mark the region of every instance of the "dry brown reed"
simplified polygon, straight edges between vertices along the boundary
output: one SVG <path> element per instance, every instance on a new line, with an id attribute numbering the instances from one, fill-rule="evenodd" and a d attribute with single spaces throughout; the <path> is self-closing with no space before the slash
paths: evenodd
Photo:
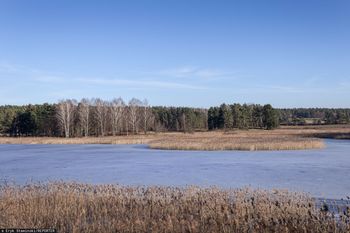
<path id="1" fill-rule="evenodd" d="M 343 214 L 337 217 L 316 209 L 314 201 L 308 196 L 304 194 L 275 190 L 271 191 L 250 189 L 250 188 L 223 190 L 216 188 L 207 188 L 189 187 L 185 188 L 173 187 L 132 187 L 113 185 L 92 185 L 60 182 L 47 184 L 32 184 L 25 186 L 6 185 L 0 188 L 0 228 L 55 228 L 60 232 L 175 232 L 191 232 L 195 233 L 220 232 L 350 232 L 349 216 Z"/>
<path id="2" fill-rule="evenodd" d="M 322 148 L 325 146 L 322 140 L 317 138 L 350 138 L 350 125 L 341 125 L 339 126 L 308 126 L 304 127 L 292 126 L 284 127 L 274 130 L 236 130 L 227 132 L 221 131 L 197 132 L 191 134 L 177 133 L 155 133 L 124 136 L 119 136 L 72 138 L 34 137 L 20 137 L 16 138 L 6 137 L 0 137 L 0 144 L 148 144 L 151 148 L 164 149 L 193 150 L 284 150 L 313 149 Z"/>
<path id="3" fill-rule="evenodd" d="M 141 135 L 118 136 L 93 137 L 66 138 L 60 137 L 0 137 L 0 144 L 147 144 L 151 140 L 152 140 L 156 137 L 158 137 L 153 134 L 145 135 Z"/>
<path id="4" fill-rule="evenodd" d="M 164 136 L 163 138 L 156 140 L 151 140 L 149 143 L 150 148 L 156 149 L 189 150 L 251 150 L 249 151 L 258 150 L 288 150 L 311 149 L 322 148 L 325 146 L 323 140 L 312 138 L 307 138 L 291 135 L 276 133 L 271 133 L 266 131 L 256 130 L 254 131 L 242 131 L 230 133 L 220 132 L 201 133 L 191 134 L 187 134 L 175 137 Z"/>

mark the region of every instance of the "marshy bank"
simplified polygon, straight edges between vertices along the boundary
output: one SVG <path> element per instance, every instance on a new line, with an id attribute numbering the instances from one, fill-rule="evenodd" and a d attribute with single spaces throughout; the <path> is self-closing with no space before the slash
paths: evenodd
<path id="1" fill-rule="evenodd" d="M 227 189 L 188 187 L 184 188 L 151 186 L 147 187 L 108 185 L 93 185 L 60 182 L 45 184 L 31 184 L 23 186 L 5 185 L 0 187 L 0 228 L 18 227 L 23 228 L 55 228 L 60 232 L 186 232 L 326 232 L 350 232 L 349 212 L 341 213 L 337 216 L 317 208 L 313 199 L 307 195 L 279 190 L 265 191 L 267 190 L 245 188 L 241 189 Z"/>
<path id="2" fill-rule="evenodd" d="M 155 149 L 188 150 L 291 150 L 318 149 L 326 147 L 322 138 L 350 138 L 350 125 L 337 125 L 335 126 L 309 126 L 305 127 L 295 126 L 286 126 L 273 130 L 253 130 L 209 131 L 205 132 L 185 133 L 174 133 L 168 132 L 143 134 L 123 136 L 92 137 L 70 138 L 40 137 L 0 137 L 0 144 L 146 144 Z"/>

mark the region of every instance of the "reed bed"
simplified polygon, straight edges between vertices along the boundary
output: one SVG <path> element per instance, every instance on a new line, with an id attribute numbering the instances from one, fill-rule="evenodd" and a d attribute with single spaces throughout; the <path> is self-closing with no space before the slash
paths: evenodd
<path id="1" fill-rule="evenodd" d="M 313 149 L 325 148 L 323 140 L 312 138 L 306 138 L 290 135 L 273 134 L 264 132 L 245 132 L 233 133 L 213 132 L 211 133 L 199 133 L 191 135 L 191 134 L 184 135 L 177 137 L 166 137 L 156 140 L 151 140 L 149 143 L 150 148 L 157 149 L 184 150 L 208 150 L 212 151 L 219 150 L 248 150 L 252 151 L 259 150 L 290 150 Z"/>
<path id="2" fill-rule="evenodd" d="M 117 136 L 93 137 L 68 138 L 58 137 L 0 137 L 0 144 L 147 144 L 150 140 L 154 140 L 158 136 L 154 135 L 143 135 L 139 135 Z"/>
<path id="3" fill-rule="evenodd" d="M 37 137 L 20 137 L 16 138 L 6 137 L 0 137 L 0 144 L 148 144 L 150 148 L 161 149 L 192 150 L 287 150 L 310 149 L 319 149 L 325 146 L 321 138 L 335 138 L 350 139 L 350 125 L 340 125 L 338 126 L 304 126 L 306 127 L 292 126 L 282 127 L 275 130 L 235 130 L 226 132 L 222 131 L 215 131 L 188 133 L 150 133 L 146 135 L 142 134 L 137 135 L 97 137 L 69 138 Z"/>
<path id="4" fill-rule="evenodd" d="M 93 185 L 57 182 L 46 184 L 32 184 L 24 186 L 4 185 L 0 188 L 0 228 L 55 228 L 60 232 L 165 232 L 191 232 L 195 233 L 218 232 L 350 232 L 349 216 L 347 213 L 336 216 L 317 209 L 313 200 L 305 194 L 276 190 L 269 191 L 263 190 L 255 190 L 248 188 L 224 190 L 216 188 L 180 187 L 133 187 L 113 185 Z"/>

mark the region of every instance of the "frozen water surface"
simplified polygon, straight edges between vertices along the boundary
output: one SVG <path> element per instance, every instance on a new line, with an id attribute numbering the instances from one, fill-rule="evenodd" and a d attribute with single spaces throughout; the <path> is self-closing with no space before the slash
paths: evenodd
<path id="1" fill-rule="evenodd" d="M 146 145 L 0 145 L 0 179 L 23 184 L 29 181 L 38 181 L 59 180 L 84 182 L 97 184 L 102 183 L 116 183 L 130 185 L 192 185 L 209 186 L 213 185 L 227 188 L 247 186 L 267 188 L 285 188 L 291 190 L 307 192 L 316 197 L 343 198 L 350 194 L 350 141 L 344 140 L 326 140 L 327 148 L 319 150 L 285 151 L 261 151 L 257 152 L 239 151 L 215 151 L 211 152 L 199 151 L 173 151 L 148 149 Z"/>

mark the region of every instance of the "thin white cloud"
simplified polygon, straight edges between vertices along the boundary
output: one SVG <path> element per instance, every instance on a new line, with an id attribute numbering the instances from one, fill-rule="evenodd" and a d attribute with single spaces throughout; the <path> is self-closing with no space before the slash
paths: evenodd
<path id="1" fill-rule="evenodd" d="M 22 66 L 15 64 L 3 61 L 0 61 L 0 73 L 13 74 L 31 75 L 44 73 L 44 72 L 37 69 L 27 68 L 29 67 Z"/>
<path id="2" fill-rule="evenodd" d="M 13 73 L 18 72 L 18 67 L 15 67 L 15 66 L 5 62 L 0 62 L 0 72 L 5 73 Z"/>
<path id="3" fill-rule="evenodd" d="M 254 93 L 265 94 L 275 93 L 282 94 L 295 94 L 293 95 L 302 94 L 313 94 L 326 95 L 331 93 L 330 91 L 335 92 L 333 91 L 341 92 L 348 91 L 348 88 L 346 88 L 345 84 L 338 83 L 334 84 L 332 88 L 325 87 L 309 86 L 310 85 L 302 86 L 278 85 L 260 85 L 248 87 L 240 87 L 235 90 L 235 93 L 246 94 Z M 350 89 L 350 84 L 349 87 Z"/>
<path id="4" fill-rule="evenodd" d="M 61 89 L 58 91 L 54 91 L 50 92 L 50 96 L 55 98 L 58 99 L 64 99 L 71 96 L 80 96 L 84 93 L 79 89 Z"/>
<path id="5" fill-rule="evenodd" d="M 66 78 L 58 76 L 34 76 L 32 79 L 32 80 L 46 83 L 61 83 L 69 80 L 66 79 Z"/>
<path id="6" fill-rule="evenodd" d="M 272 91 L 280 92 L 293 93 L 299 93 L 304 91 L 303 88 L 299 87 L 290 86 L 284 85 L 268 85 L 260 87 L 265 90 Z"/>
<path id="7" fill-rule="evenodd" d="M 133 77 L 133 79 L 123 79 L 101 78 L 81 78 L 69 77 L 69 75 L 57 75 L 37 69 L 32 69 L 20 66 L 5 62 L 0 62 L 0 77 L 1 79 L 1 72 L 5 78 L 10 78 L 6 75 L 20 75 L 19 77 L 32 80 L 34 84 L 34 82 L 44 83 L 49 84 L 63 84 L 69 83 L 86 84 L 105 85 L 105 86 L 109 85 L 121 86 L 131 88 L 136 88 L 141 89 L 146 87 L 151 88 L 183 89 L 189 89 L 198 90 L 205 89 L 207 88 L 199 85 L 190 84 L 179 82 L 175 82 L 159 80 L 157 78 L 153 79 L 137 79 L 137 77 Z M 176 72 L 183 75 L 188 75 L 194 72 L 193 68 L 184 68 Z"/>
<path id="8" fill-rule="evenodd" d="M 107 85 L 126 86 L 137 87 L 145 87 L 158 88 L 179 89 L 195 89 L 199 90 L 208 88 L 200 86 L 187 84 L 173 82 L 169 82 L 152 80 L 137 80 L 119 79 L 115 79 L 93 78 L 76 78 L 78 79 L 74 79 L 74 81 L 81 82 L 84 84 L 88 84 Z"/>
<path id="9" fill-rule="evenodd" d="M 183 66 L 185 67 L 181 67 L 172 69 L 167 69 L 156 72 L 153 73 L 160 76 L 172 77 L 181 78 L 217 78 L 228 77 L 228 76 L 232 77 L 235 73 L 236 72 L 230 72 L 217 69 L 212 69 L 204 68 L 189 66 Z"/>
<path id="10" fill-rule="evenodd" d="M 341 89 L 347 89 L 349 92 L 350 86 L 350 82 L 340 82 L 339 85 Z"/>

